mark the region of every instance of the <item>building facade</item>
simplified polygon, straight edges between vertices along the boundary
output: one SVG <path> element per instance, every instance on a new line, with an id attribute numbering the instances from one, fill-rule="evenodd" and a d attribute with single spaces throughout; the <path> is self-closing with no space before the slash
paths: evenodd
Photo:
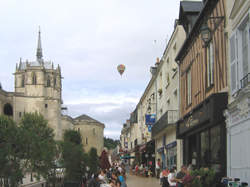
<path id="1" fill-rule="evenodd" d="M 186 34 L 182 26 L 178 24 L 178 20 L 176 20 L 174 30 L 166 48 L 161 59 L 160 64 L 157 69 L 155 81 L 157 82 L 158 88 L 158 93 L 157 106 L 158 110 L 156 123 L 152 126 L 152 137 L 155 141 L 156 160 L 160 159 L 162 162 L 162 168 L 168 168 L 177 167 L 179 170 L 182 164 L 181 141 L 176 139 L 176 123 L 178 119 L 179 113 L 179 69 L 177 63 L 175 62 L 175 58 L 186 37 Z"/>
<path id="2" fill-rule="evenodd" d="M 197 18 L 193 23 L 184 22 L 183 26 L 188 36 L 177 56 L 176 60 L 178 61 L 180 70 L 180 118 L 177 127 L 177 138 L 183 139 L 183 162 L 187 165 L 192 164 L 195 168 L 208 167 L 215 169 L 215 171 L 223 176 L 226 176 L 226 126 L 223 112 L 226 108 L 228 101 L 227 93 L 228 89 L 227 68 L 227 50 L 226 43 L 227 39 L 225 33 L 225 0 L 204 0 L 202 9 Z M 179 15 L 184 18 L 188 19 L 187 15 Z"/>
<path id="3" fill-rule="evenodd" d="M 243 181 L 250 182 L 250 147 L 242 142 L 249 142 L 250 140 L 250 66 L 250 0 L 243 0 L 236 1 L 228 0 L 227 13 L 229 18 L 228 23 L 228 36 L 229 51 L 228 60 L 229 64 L 228 69 L 230 73 L 228 81 L 230 83 L 229 102 L 227 109 L 225 113 L 227 125 L 227 175 L 233 177 L 238 177 Z"/>

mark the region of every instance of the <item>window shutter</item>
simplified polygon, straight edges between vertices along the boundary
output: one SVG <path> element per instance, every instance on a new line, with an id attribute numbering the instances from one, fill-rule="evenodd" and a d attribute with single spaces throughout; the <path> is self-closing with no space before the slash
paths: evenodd
<path id="1" fill-rule="evenodd" d="M 237 44 L 236 33 L 233 33 L 230 39 L 230 59 L 231 75 L 231 94 L 234 94 L 237 90 L 238 89 L 237 78 L 238 75 L 237 74 Z"/>

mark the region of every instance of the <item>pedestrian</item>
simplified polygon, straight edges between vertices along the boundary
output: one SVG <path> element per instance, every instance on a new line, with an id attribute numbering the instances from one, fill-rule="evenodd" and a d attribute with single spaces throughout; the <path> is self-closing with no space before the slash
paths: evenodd
<path id="1" fill-rule="evenodd" d="M 182 180 L 186 174 L 185 171 L 187 169 L 185 165 L 184 164 L 181 168 L 181 171 L 178 172 L 176 176 L 175 180 L 177 183 L 177 185 L 175 186 L 180 187 L 184 187 L 183 182 L 182 184 Z"/>
<path id="2" fill-rule="evenodd" d="M 126 180 L 126 175 L 124 171 L 121 171 L 123 172 L 119 175 L 119 179 L 121 183 L 121 187 L 127 187 Z"/>
<path id="3" fill-rule="evenodd" d="M 162 186 L 163 187 L 168 187 L 169 185 L 168 180 L 168 176 L 169 172 L 167 168 L 164 168 L 160 174 L 160 183 Z"/>
<path id="4" fill-rule="evenodd" d="M 169 187 L 176 187 L 175 176 L 175 171 L 173 167 L 171 170 L 170 168 L 170 173 L 168 175 L 168 179 Z"/>
<path id="5" fill-rule="evenodd" d="M 99 183 L 98 173 L 95 173 L 92 179 L 91 178 L 88 184 L 88 187 L 100 187 L 100 181 Z"/>
<path id="6" fill-rule="evenodd" d="M 156 165 L 156 175 L 159 180 L 160 175 L 161 163 L 160 159 L 158 159 Z"/>

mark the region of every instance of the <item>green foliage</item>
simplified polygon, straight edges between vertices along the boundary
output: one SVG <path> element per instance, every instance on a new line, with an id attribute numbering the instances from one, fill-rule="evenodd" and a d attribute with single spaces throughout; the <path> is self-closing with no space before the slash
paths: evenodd
<path id="1" fill-rule="evenodd" d="M 99 161 L 99 157 L 98 157 L 96 148 L 94 148 L 92 147 L 89 152 L 88 155 L 88 164 L 87 164 L 90 169 L 89 172 L 92 174 L 97 172 L 98 171 Z"/>
<path id="2" fill-rule="evenodd" d="M 67 142 L 71 142 L 75 144 L 80 145 L 82 142 L 82 140 L 80 132 L 73 130 L 66 130 L 64 133 L 64 141 Z"/>
<path id="3" fill-rule="evenodd" d="M 0 115 L 0 150 L 1 148 L 0 155 L 0 163 L 1 167 L 0 171 L 0 175 L 1 177 L 10 179 L 11 185 L 12 186 L 17 186 L 17 183 L 21 181 L 22 177 L 23 177 L 22 172 L 21 155 L 22 155 L 20 151 L 18 149 L 20 145 L 20 135 L 18 131 L 18 127 L 12 119 L 5 116 Z"/>
<path id="4" fill-rule="evenodd" d="M 62 163 L 66 170 L 65 173 L 65 178 L 68 180 L 76 181 L 80 181 L 83 174 L 84 174 L 85 170 L 85 162 L 86 156 L 83 149 L 81 136 L 79 132 L 72 130 L 66 130 L 64 134 L 64 140 L 61 144 L 62 150 Z"/>
<path id="5" fill-rule="evenodd" d="M 195 177 L 194 178 L 194 180 L 192 182 L 192 186 L 197 187 L 210 187 L 214 185 L 215 174 L 216 174 L 214 170 L 212 169 L 205 168 L 201 168 L 196 170 L 191 171 L 191 176 Z"/>
<path id="6" fill-rule="evenodd" d="M 112 140 L 114 139 L 104 137 L 104 147 L 107 147 L 108 150 L 116 148 L 116 147 L 119 143 L 119 140 Z"/>
<path id="7" fill-rule="evenodd" d="M 20 132 L 23 138 L 21 140 L 22 145 L 22 149 L 24 153 L 25 164 L 31 172 L 35 172 L 39 177 L 40 175 L 47 178 L 51 170 L 55 166 L 54 163 L 56 155 L 56 143 L 54 137 L 53 129 L 49 128 L 47 120 L 45 120 L 43 116 L 37 113 L 26 113 L 22 118 L 20 124 Z"/>
<path id="8" fill-rule="evenodd" d="M 21 120 L 20 124 L 16 125 L 12 119 L 5 116 L 0 116 L 0 149 L 1 147 L 0 156 L 0 164 L 1 166 L 0 175 L 9 179 L 10 179 L 12 186 L 17 186 L 18 182 L 20 182 L 23 177 L 23 174 L 27 171 L 31 171 L 35 173 L 39 176 L 47 177 L 51 169 L 54 165 L 55 153 L 55 145 L 53 130 L 47 126 L 47 122 L 42 116 L 36 113 L 26 113 Z"/>

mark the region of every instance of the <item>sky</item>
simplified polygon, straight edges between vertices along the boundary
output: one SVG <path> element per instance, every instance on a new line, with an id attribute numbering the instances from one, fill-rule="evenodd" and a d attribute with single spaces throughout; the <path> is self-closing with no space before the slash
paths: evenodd
<path id="1" fill-rule="evenodd" d="M 174 22 L 178 17 L 180 0 L 64 0 L 0 0 L 0 81 L 4 90 L 9 91 L 14 91 L 14 76 L 15 68 L 20 58 L 31 61 L 36 59 L 36 53 L 38 30 L 40 25 L 44 60 L 52 60 L 55 65 L 60 64 L 63 78 L 62 83 L 62 95 L 63 103 L 68 109 L 65 114 L 75 117 L 85 114 L 105 124 L 104 135 L 114 139 L 119 139 L 122 126 L 131 115 L 151 78 L 150 67 L 154 65 L 157 57 L 162 57 L 165 48 L 174 28 Z M 127 67 L 122 77 L 117 71 L 118 64 L 123 64 Z"/>

